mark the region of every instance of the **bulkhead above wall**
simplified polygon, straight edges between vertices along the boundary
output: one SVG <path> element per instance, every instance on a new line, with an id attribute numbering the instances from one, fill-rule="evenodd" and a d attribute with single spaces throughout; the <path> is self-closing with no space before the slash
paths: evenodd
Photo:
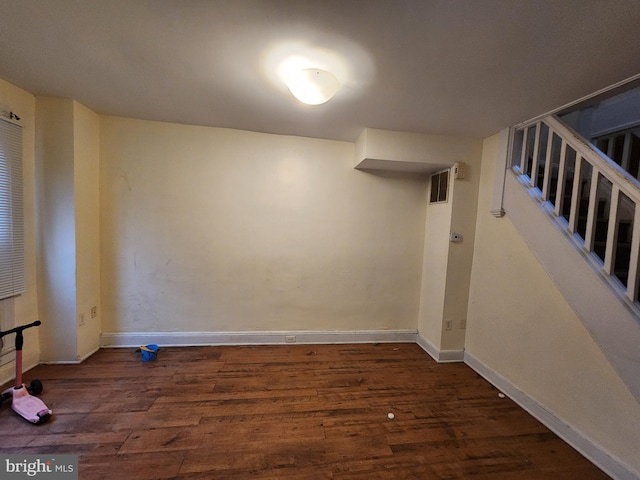
<path id="1" fill-rule="evenodd" d="M 427 175 L 451 167 L 457 163 L 475 163 L 474 159 L 478 154 L 478 148 L 482 140 L 450 136 L 390 131 L 366 128 L 356 141 L 354 168 L 363 170 L 413 173 Z"/>

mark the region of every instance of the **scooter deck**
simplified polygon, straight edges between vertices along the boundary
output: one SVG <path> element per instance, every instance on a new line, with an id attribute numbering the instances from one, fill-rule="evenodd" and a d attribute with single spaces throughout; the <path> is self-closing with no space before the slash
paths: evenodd
<path id="1" fill-rule="evenodd" d="M 5 397 L 12 396 L 12 409 L 21 416 L 32 423 L 37 424 L 46 422 L 53 412 L 46 406 L 42 400 L 30 394 L 25 384 L 18 387 L 12 387 L 6 390 L 1 394 Z"/>

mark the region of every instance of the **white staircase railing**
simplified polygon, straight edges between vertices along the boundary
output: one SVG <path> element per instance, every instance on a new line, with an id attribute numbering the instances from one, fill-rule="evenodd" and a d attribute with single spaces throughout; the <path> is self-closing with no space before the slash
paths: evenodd
<path id="1" fill-rule="evenodd" d="M 567 231 L 592 259 L 593 263 L 618 291 L 632 304 L 638 305 L 640 242 L 640 182 L 553 115 L 515 129 L 512 146 L 511 168 L 550 209 Z"/>

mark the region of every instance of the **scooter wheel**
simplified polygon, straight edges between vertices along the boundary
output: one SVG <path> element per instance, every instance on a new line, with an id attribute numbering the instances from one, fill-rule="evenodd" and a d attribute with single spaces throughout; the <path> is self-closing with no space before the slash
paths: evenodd
<path id="1" fill-rule="evenodd" d="M 51 416 L 51 414 L 47 412 L 48 413 L 38 413 L 38 422 L 37 420 L 36 424 L 42 424 L 47 422 Z"/>
<path id="2" fill-rule="evenodd" d="M 32 380 L 28 389 L 29 393 L 33 395 L 39 395 L 43 390 L 43 386 L 40 380 Z"/>

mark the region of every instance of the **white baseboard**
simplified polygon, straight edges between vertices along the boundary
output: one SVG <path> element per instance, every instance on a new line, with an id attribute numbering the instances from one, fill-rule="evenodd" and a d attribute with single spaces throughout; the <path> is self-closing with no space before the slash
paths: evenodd
<path id="1" fill-rule="evenodd" d="M 320 344 L 343 343 L 416 343 L 417 330 L 367 330 L 365 331 L 285 331 L 251 332 L 144 332 L 102 333 L 100 343 L 100 347 L 136 347 L 141 345 L 154 344 L 162 346 L 193 346 L 216 345 L 261 345 L 284 344 Z"/>
<path id="2" fill-rule="evenodd" d="M 55 364 L 64 365 L 73 365 L 80 364 L 83 362 L 99 350 L 102 346 L 98 346 L 93 349 L 87 353 L 81 356 L 77 356 L 76 360 L 59 360 L 61 361 L 56 360 L 42 361 L 41 364 L 46 365 L 51 365 Z"/>
<path id="3" fill-rule="evenodd" d="M 439 349 L 425 338 L 418 334 L 416 337 L 416 343 L 435 360 L 439 363 L 443 363 L 464 362 L 464 350 L 441 350 Z"/>
<path id="4" fill-rule="evenodd" d="M 600 446 L 547 409 L 527 394 L 519 389 L 507 379 L 465 351 L 464 356 L 465 363 L 534 417 L 611 477 L 620 480 L 636 480 L 640 478 L 640 473 L 631 468 L 622 461 L 609 454 Z"/>
<path id="5" fill-rule="evenodd" d="M 92 349 L 92 350 L 85 354 L 81 356 L 80 356 L 78 364 L 83 362 L 95 353 L 101 349 L 100 345 L 98 345 L 98 346 Z"/>

